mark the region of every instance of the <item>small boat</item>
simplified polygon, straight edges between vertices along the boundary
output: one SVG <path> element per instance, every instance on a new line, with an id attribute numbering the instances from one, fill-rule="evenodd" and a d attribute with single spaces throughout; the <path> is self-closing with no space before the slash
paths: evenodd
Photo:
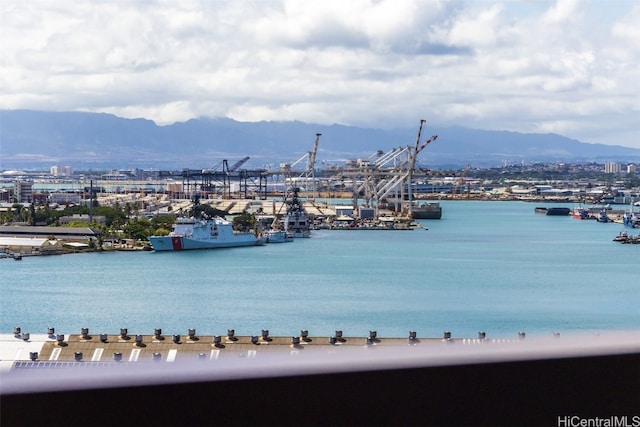
<path id="1" fill-rule="evenodd" d="M 635 228 L 640 228 L 640 216 L 637 212 L 633 210 L 633 204 L 632 204 L 629 210 L 624 213 L 622 218 L 623 220 L 623 224 L 628 227 Z"/>
<path id="2" fill-rule="evenodd" d="M 598 222 L 605 223 L 611 222 L 611 219 L 608 217 L 606 209 L 602 209 L 598 214 L 596 219 Z"/>
<path id="3" fill-rule="evenodd" d="M 285 231 L 281 230 L 270 230 L 263 233 L 267 243 L 279 243 L 292 242 L 294 237 L 289 236 Z"/>
<path id="4" fill-rule="evenodd" d="M 640 227 L 640 217 L 634 212 L 625 212 L 622 217 L 624 225 L 633 228 Z"/>
<path id="5" fill-rule="evenodd" d="M 630 235 L 625 231 L 618 233 L 618 235 L 612 241 L 617 242 L 625 244 L 640 244 L 640 235 L 635 235 L 637 236 Z"/>
<path id="6" fill-rule="evenodd" d="M 626 242 L 629 238 L 628 234 L 625 232 L 621 232 L 612 240 L 615 242 Z"/>
<path id="7" fill-rule="evenodd" d="M 572 216 L 574 219 L 583 220 L 590 219 L 590 215 L 587 209 L 581 208 L 574 208 L 572 212 Z"/>

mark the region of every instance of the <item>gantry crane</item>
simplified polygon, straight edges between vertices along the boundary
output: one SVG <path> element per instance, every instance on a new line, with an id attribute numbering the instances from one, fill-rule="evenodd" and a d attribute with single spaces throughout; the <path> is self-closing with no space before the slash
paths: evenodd
<path id="1" fill-rule="evenodd" d="M 296 184 L 292 182 L 291 176 L 293 172 L 293 168 L 305 160 L 307 160 L 306 168 L 300 173 L 299 178 L 305 178 L 307 185 L 305 186 L 309 187 L 309 181 L 311 181 L 312 197 L 315 198 L 316 192 L 315 167 L 317 152 L 321 133 L 317 133 L 312 151 L 306 153 L 296 161 L 290 164 L 286 163 L 281 163 L 280 168 L 284 177 L 284 181 L 285 189 Z"/>
<path id="2" fill-rule="evenodd" d="M 395 195 L 396 210 L 400 209 L 407 214 L 411 214 L 412 195 L 411 186 L 415 172 L 417 155 L 430 143 L 437 139 L 437 134 L 425 141 L 420 143 L 422 131 L 425 121 L 421 120 L 417 138 L 414 147 L 409 146 L 394 148 L 385 153 L 379 150 L 368 158 L 351 162 L 340 171 L 340 177 L 350 177 L 353 181 L 353 200 L 354 206 L 358 206 L 358 200 L 362 195 L 364 202 L 364 206 L 377 208 L 381 201 L 394 191 Z"/>

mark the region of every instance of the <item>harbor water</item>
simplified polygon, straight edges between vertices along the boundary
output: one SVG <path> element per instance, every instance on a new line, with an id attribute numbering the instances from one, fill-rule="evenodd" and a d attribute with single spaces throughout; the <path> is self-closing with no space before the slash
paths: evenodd
<path id="1" fill-rule="evenodd" d="M 7 334 L 18 325 L 24 332 L 43 333 L 51 326 L 61 333 L 78 333 L 83 326 L 95 333 L 116 333 L 124 327 L 134 334 L 150 334 L 158 327 L 166 334 L 184 334 L 192 327 L 200 334 L 226 335 L 227 329 L 234 329 L 237 335 L 259 335 L 264 328 L 272 335 L 297 335 L 304 328 L 313 336 L 329 336 L 342 329 L 344 336 L 365 336 L 373 329 L 382 337 L 405 337 L 411 329 L 422 337 L 438 337 L 449 330 L 453 337 L 474 337 L 482 330 L 490 337 L 511 338 L 522 332 L 532 335 L 591 333 L 613 330 L 640 330 L 640 247 L 611 242 L 624 226 L 534 214 L 535 205 L 519 202 L 444 201 L 441 221 L 421 221 L 425 228 L 408 231 L 338 230 L 314 230 L 311 238 L 258 247 L 182 252 L 114 252 L 32 257 L 25 257 L 20 261 L 0 260 L 0 331 Z"/>

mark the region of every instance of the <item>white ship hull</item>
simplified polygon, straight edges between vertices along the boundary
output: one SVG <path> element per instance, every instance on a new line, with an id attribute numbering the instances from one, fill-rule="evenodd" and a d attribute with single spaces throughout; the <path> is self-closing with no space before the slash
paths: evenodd
<path id="1" fill-rule="evenodd" d="M 210 249 L 238 247 L 262 245 L 265 241 L 250 235 L 242 236 L 230 241 L 196 240 L 179 236 L 150 237 L 149 240 L 154 250 L 159 251 L 176 251 L 202 249 Z"/>
<path id="2" fill-rule="evenodd" d="M 225 248 L 251 246 L 261 245 L 265 243 L 265 239 L 257 236 L 251 233 L 238 233 L 233 230 L 231 223 L 220 218 L 206 219 L 197 220 L 193 218 L 179 218 L 174 225 L 174 230 L 167 236 L 152 236 L 149 238 L 152 248 L 156 251 L 175 251 Z"/>

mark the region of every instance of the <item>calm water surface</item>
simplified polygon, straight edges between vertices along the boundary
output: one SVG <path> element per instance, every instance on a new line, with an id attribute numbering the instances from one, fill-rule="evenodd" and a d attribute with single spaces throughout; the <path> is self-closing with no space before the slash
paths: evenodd
<path id="1" fill-rule="evenodd" d="M 165 334 L 184 334 L 192 327 L 200 334 L 224 334 L 231 327 L 240 335 L 258 335 L 261 329 L 269 329 L 272 335 L 297 335 L 301 329 L 308 329 L 311 335 L 330 336 L 338 328 L 347 336 L 366 336 L 370 330 L 377 330 L 380 336 L 406 336 L 409 330 L 416 330 L 419 336 L 439 336 L 447 329 L 455 337 L 475 337 L 478 331 L 486 331 L 489 337 L 511 337 L 522 331 L 532 334 L 591 332 L 616 329 L 640 330 L 640 246 L 611 242 L 623 226 L 534 214 L 535 205 L 517 202 L 443 202 L 443 220 L 422 222 L 428 230 L 400 231 L 315 231 L 312 238 L 260 247 L 172 253 L 99 253 L 46 257 L 25 257 L 22 261 L 0 260 L 0 331 L 7 333 L 16 325 L 26 332 L 43 333 L 49 325 L 64 333 L 78 333 L 83 326 L 95 333 L 116 333 L 124 326 L 132 333 L 151 334 L 154 328 L 162 328 Z"/>

